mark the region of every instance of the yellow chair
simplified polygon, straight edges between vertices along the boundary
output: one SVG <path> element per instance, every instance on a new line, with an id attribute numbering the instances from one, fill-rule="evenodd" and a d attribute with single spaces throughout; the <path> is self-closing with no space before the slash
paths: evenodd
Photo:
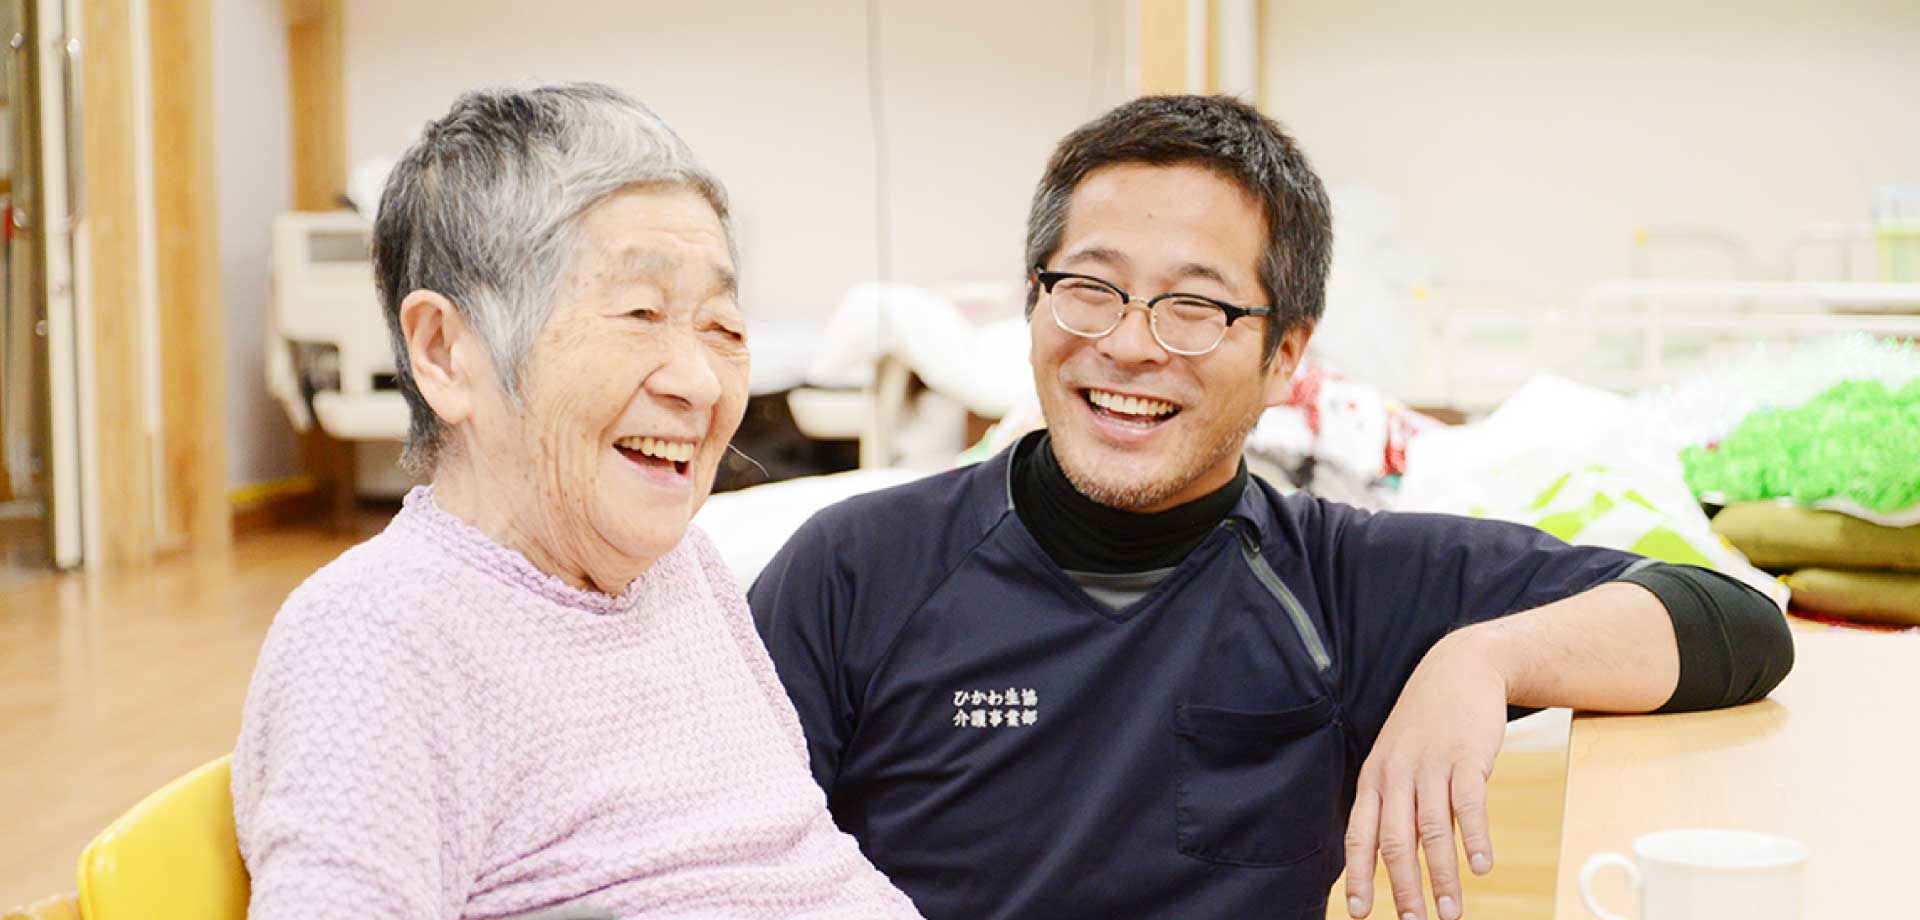
<path id="1" fill-rule="evenodd" d="M 86 920 L 245 920 L 251 886 L 236 841 L 230 785 L 230 757 L 223 757 L 193 771 L 148 796 L 94 839 L 81 854 L 77 877 L 80 914 Z"/>
<path id="2" fill-rule="evenodd" d="M 82 920 L 76 896 L 70 894 L 49 897 L 30 905 L 12 909 L 0 915 L 0 920 Z"/>

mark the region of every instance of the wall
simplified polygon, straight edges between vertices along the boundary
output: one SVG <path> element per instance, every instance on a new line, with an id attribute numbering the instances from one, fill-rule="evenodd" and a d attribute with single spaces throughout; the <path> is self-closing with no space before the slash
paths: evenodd
<path id="1" fill-rule="evenodd" d="M 1718 228 L 1746 238 L 1759 276 L 1783 276 L 1793 238 L 1810 222 L 1868 220 L 1874 188 L 1887 183 L 1920 183 L 1920 124 L 1914 104 L 1920 77 L 1920 5 L 1906 0 L 1671 3 L 1643 0 L 1577 5 L 1504 0 L 1346 4 L 1269 0 L 1265 9 L 1263 104 L 1295 131 L 1329 184 L 1367 184 L 1399 199 L 1410 239 L 1427 253 L 1440 285 L 1570 293 L 1595 280 L 1629 275 L 1636 227 Z M 1682 268 L 1699 268 L 1705 258 L 1689 257 Z"/>
<path id="2" fill-rule="evenodd" d="M 593 78 L 620 86 L 661 113 L 729 186 L 737 211 L 743 264 L 743 306 L 751 316 L 825 316 L 849 285 L 877 276 L 874 132 L 869 103 L 867 7 L 857 2 L 794 3 L 780 0 L 632 4 L 613 0 L 548 0 L 533 17 L 511 0 L 349 0 L 346 26 L 348 163 L 399 151 L 463 89 L 482 84 Z M 925 283 L 1019 276 L 1025 209 L 1048 152 L 1063 133 L 1122 98 L 1122 0 L 1085 0 L 1040 4 L 1005 0 L 935 5 L 912 0 L 879 0 L 880 66 L 887 156 L 892 278 Z"/>
<path id="3" fill-rule="evenodd" d="M 213 0 L 220 267 L 227 324 L 225 334 L 229 480 L 234 483 L 255 482 L 293 474 L 298 470 L 296 443 L 283 411 L 267 394 L 264 381 L 264 341 L 269 318 L 270 276 L 270 227 L 273 217 L 291 206 L 291 130 L 288 111 L 287 33 L 281 0 Z"/>

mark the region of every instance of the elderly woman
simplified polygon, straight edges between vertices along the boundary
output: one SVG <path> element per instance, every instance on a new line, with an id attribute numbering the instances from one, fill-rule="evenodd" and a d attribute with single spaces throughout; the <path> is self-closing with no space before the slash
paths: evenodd
<path id="1" fill-rule="evenodd" d="M 741 595 L 706 536 L 690 525 L 745 407 L 749 352 L 735 294 L 733 246 L 723 190 L 664 123 L 640 104 L 605 86 L 567 85 L 467 94 L 406 155 L 389 178 L 373 240 L 379 287 L 411 422 L 407 459 L 431 475 L 382 533 L 328 564 L 291 595 L 273 623 L 253 678 L 233 765 L 233 798 L 255 920 L 323 917 L 912 917 L 913 908 L 835 827 L 809 771 L 801 729 L 753 629 Z"/>

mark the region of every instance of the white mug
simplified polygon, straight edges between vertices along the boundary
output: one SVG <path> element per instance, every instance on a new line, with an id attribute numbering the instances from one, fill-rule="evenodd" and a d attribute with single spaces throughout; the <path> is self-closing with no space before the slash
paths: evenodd
<path id="1" fill-rule="evenodd" d="M 1599 853 L 1586 862 L 1579 877 L 1580 893 L 1587 909 L 1602 920 L 1628 920 L 1597 905 L 1592 881 L 1603 870 L 1612 866 L 1624 870 L 1639 893 L 1641 920 L 1793 920 L 1801 917 L 1804 866 L 1809 854 L 1804 845 L 1786 838 L 1744 831 L 1689 829 L 1649 833 L 1633 840 L 1634 861 L 1614 852 Z"/>

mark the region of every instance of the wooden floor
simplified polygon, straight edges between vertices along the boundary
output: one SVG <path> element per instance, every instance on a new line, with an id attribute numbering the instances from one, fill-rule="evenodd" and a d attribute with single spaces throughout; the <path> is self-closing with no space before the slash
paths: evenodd
<path id="1" fill-rule="evenodd" d="M 13 581 L 43 572 L 51 568 L 44 537 L 42 520 L 36 516 L 22 517 L 0 514 L 0 591 L 5 591 Z"/>
<path id="2" fill-rule="evenodd" d="M 102 575 L 7 572 L 0 584 L 0 910 L 72 888 L 77 855 L 91 837 L 141 797 L 197 765 L 232 750 L 246 685 L 267 627 L 286 594 L 313 571 L 381 525 L 382 518 L 367 518 L 346 533 L 318 529 L 288 529 L 242 538 L 228 555 L 169 560 L 141 570 Z"/>
<path id="3" fill-rule="evenodd" d="M 387 513 L 364 515 L 348 533 L 316 528 L 282 529 L 241 537 L 224 556 L 175 559 L 141 570 L 99 575 L 12 571 L 0 573 L 0 910 L 72 889 L 76 856 L 94 834 L 146 794 L 197 765 L 231 750 L 251 669 L 271 618 L 288 592 L 322 564 L 382 526 Z M 1489 792 L 1499 866 L 1492 878 L 1468 881 L 1469 916 L 1542 920 L 1550 915 L 1564 784 L 1565 751 L 1504 752 Z M 1345 917 L 1343 889 L 1336 885 L 1328 916 Z M 1392 915 L 1383 879 L 1376 917 Z"/>

